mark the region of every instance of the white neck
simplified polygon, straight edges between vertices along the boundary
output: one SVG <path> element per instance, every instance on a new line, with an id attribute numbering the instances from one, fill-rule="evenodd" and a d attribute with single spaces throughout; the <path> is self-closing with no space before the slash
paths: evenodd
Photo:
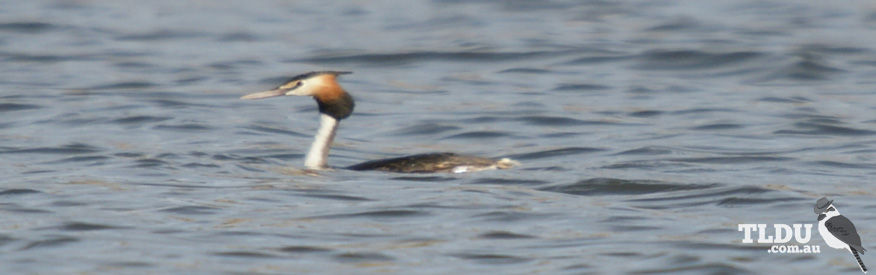
<path id="1" fill-rule="evenodd" d="M 305 167 L 312 169 L 323 169 L 327 168 L 327 157 L 338 126 L 339 121 L 331 116 L 324 114 L 320 114 L 320 125 L 314 140 L 309 151 L 306 156 L 305 163 Z"/>

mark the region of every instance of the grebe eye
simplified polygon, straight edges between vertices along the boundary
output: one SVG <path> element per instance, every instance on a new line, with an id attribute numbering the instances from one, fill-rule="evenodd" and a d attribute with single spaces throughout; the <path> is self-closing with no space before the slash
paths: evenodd
<path id="1" fill-rule="evenodd" d="M 836 210 L 832 207 L 828 208 L 828 211 L 834 211 Z"/>

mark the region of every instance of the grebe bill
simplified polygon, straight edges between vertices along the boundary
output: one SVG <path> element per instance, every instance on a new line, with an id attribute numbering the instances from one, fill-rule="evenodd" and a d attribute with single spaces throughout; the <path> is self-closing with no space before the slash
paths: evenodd
<path id="1" fill-rule="evenodd" d="M 352 72 L 332 71 L 318 71 L 302 74 L 294 77 L 274 89 L 245 95 L 240 99 L 259 99 L 286 95 L 305 96 L 312 96 L 318 105 L 320 114 L 320 125 L 313 143 L 305 158 L 305 167 L 316 170 L 327 169 L 327 157 L 338 127 L 339 121 L 352 115 L 355 104 L 353 99 L 337 82 L 337 76 Z M 369 161 L 347 167 L 347 169 L 360 171 L 365 170 L 374 170 L 405 173 L 421 173 L 444 172 L 458 173 L 497 169 L 506 169 L 520 164 L 505 157 L 499 160 L 487 158 L 443 152 L 437 153 L 420 154 L 402 157 Z"/>

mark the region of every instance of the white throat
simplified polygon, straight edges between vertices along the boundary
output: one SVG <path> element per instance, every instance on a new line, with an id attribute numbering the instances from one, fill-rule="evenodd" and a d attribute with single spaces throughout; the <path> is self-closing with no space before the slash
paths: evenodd
<path id="1" fill-rule="evenodd" d="M 309 151 L 306 156 L 305 163 L 305 167 L 312 169 L 323 169 L 328 168 L 327 163 L 327 157 L 337 129 L 339 121 L 331 116 L 324 114 L 320 114 L 320 125 L 314 140 Z"/>

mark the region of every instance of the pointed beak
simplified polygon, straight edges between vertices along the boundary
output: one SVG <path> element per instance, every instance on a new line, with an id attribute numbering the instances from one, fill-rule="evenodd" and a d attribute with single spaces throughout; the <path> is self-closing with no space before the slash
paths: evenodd
<path id="1" fill-rule="evenodd" d="M 287 90 L 283 89 L 274 89 L 274 90 L 252 93 L 241 97 L 240 99 L 259 99 L 273 97 L 286 95 Z"/>

